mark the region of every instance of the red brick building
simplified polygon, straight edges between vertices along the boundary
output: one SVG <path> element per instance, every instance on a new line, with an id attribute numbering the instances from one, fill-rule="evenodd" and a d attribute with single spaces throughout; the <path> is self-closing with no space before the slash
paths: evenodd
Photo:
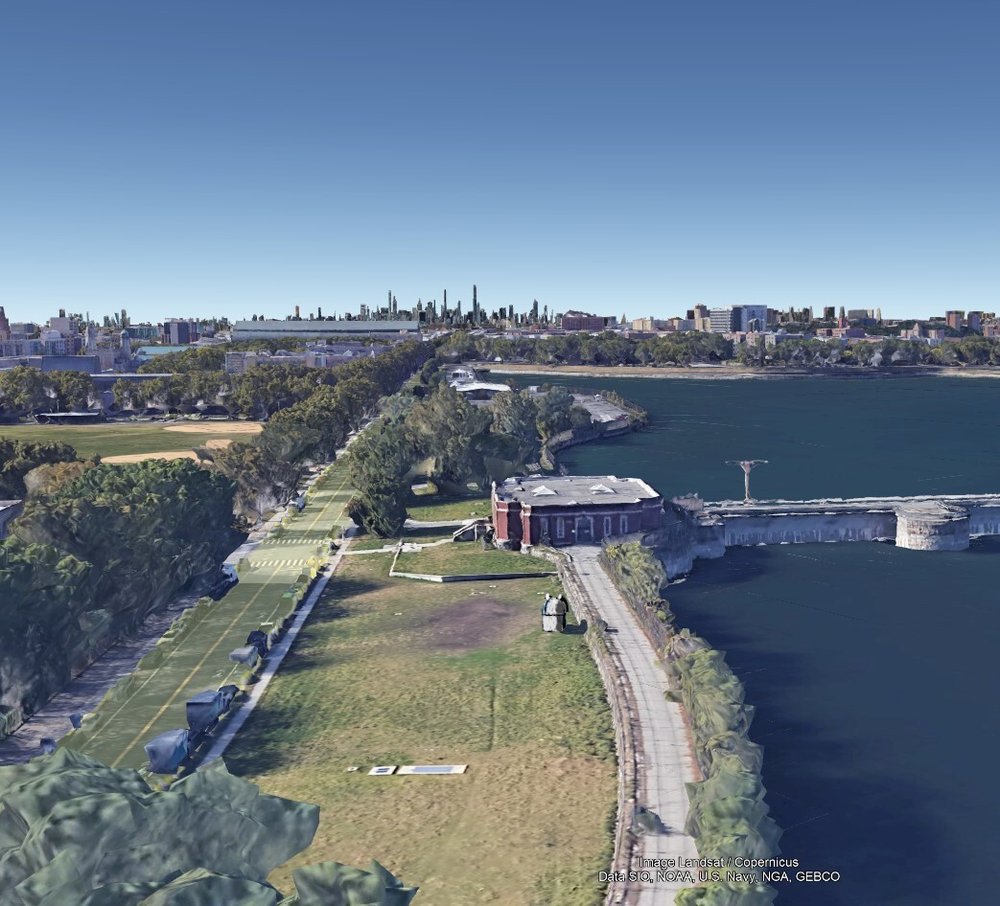
<path id="1" fill-rule="evenodd" d="M 501 546 L 517 549 L 524 545 L 542 544 L 561 545 L 598 542 L 605 538 L 656 530 L 660 525 L 663 508 L 662 497 L 641 479 L 608 476 L 538 476 L 508 479 L 501 485 L 493 485 L 492 514 L 496 540 Z"/>
<path id="2" fill-rule="evenodd" d="M 617 325 L 617 319 L 613 316 L 598 316 L 582 312 L 570 311 L 563 315 L 561 321 L 562 329 L 568 331 L 601 331 Z"/>

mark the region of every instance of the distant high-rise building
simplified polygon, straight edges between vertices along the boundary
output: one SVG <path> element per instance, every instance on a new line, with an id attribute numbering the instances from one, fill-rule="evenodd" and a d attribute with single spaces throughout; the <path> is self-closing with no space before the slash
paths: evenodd
<path id="1" fill-rule="evenodd" d="M 617 324 L 615 316 L 599 316 L 577 311 L 568 311 L 562 317 L 561 325 L 564 330 L 571 331 L 579 330 L 592 331 L 600 331 Z"/>
<path id="2" fill-rule="evenodd" d="M 734 321 L 738 318 L 738 329 L 742 332 L 763 332 L 767 326 L 767 305 L 742 305 L 734 309 Z"/>
<path id="3" fill-rule="evenodd" d="M 724 308 L 714 308 L 709 310 L 710 331 L 714 333 L 726 333 L 740 329 L 739 312 L 731 307 Z"/>
<path id="4" fill-rule="evenodd" d="M 964 311 L 954 310 L 946 311 L 946 322 L 948 327 L 957 330 L 961 330 L 964 324 Z"/>
<path id="5" fill-rule="evenodd" d="M 164 323 L 164 329 L 165 337 L 171 345 L 187 345 L 194 342 L 198 339 L 198 326 L 196 322 L 184 319 L 170 319 Z"/>
<path id="6" fill-rule="evenodd" d="M 823 321 L 831 321 L 835 319 L 836 315 L 835 311 L 835 307 L 831 306 L 823 307 Z"/>
<path id="7" fill-rule="evenodd" d="M 11 338 L 11 334 L 10 325 L 3 307 L 0 305 L 0 342 L 8 342 Z"/>
<path id="8" fill-rule="evenodd" d="M 979 311 L 969 311 L 966 316 L 966 325 L 970 331 L 978 333 L 982 332 L 983 313 Z"/>

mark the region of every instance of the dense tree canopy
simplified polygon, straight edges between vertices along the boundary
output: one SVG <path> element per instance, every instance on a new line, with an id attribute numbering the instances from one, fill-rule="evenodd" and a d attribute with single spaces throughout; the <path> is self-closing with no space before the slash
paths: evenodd
<path id="1" fill-rule="evenodd" d="M 434 462 L 433 473 L 436 480 L 462 488 L 470 480 L 481 484 L 485 479 L 482 454 L 476 440 L 487 430 L 492 420 L 490 413 L 471 404 L 459 392 L 442 383 L 431 395 L 415 403 L 406 420 L 407 433 L 419 458 L 430 457 Z"/>
<path id="2" fill-rule="evenodd" d="M 273 870 L 310 844 L 318 827 L 319 810 L 316 806 L 264 794 L 253 783 L 229 774 L 221 759 L 172 784 L 169 790 L 152 790 L 135 771 L 111 768 L 66 747 L 26 764 L 0 767 L 0 811 L 7 819 L 0 870 L 0 889 L 8 906 L 73 903 L 79 906 L 167 906 L 369 906 L 406 906 L 416 894 L 416 888 L 406 887 L 376 862 L 367 872 L 329 861 L 294 870 L 295 894 L 284 898 L 267 880 Z"/>
<path id="3" fill-rule="evenodd" d="M 19 499 L 25 496 L 26 491 L 24 479 L 29 472 L 41 465 L 76 460 L 76 451 L 68 444 L 56 442 L 28 442 L 0 437 L 0 499 Z"/>
<path id="4" fill-rule="evenodd" d="M 72 668 L 81 668 L 108 638 L 135 626 L 148 613 L 169 601 L 194 576 L 209 572 L 231 546 L 233 486 L 224 476 L 211 473 L 186 460 L 154 460 L 126 465 L 82 465 L 46 485 L 43 492 L 28 494 L 23 515 L 14 523 L 11 537 L 0 546 L 0 649 L 6 653 L 0 661 L 0 706 L 29 713 L 68 681 Z"/>

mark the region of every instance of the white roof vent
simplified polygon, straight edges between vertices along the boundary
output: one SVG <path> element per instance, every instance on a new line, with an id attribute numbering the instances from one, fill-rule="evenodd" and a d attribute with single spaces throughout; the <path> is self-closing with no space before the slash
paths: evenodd
<path id="1" fill-rule="evenodd" d="M 615 492 L 613 489 L 602 483 L 592 486 L 590 489 L 591 492 L 597 494 L 614 494 Z"/>
<path id="2" fill-rule="evenodd" d="M 543 485 L 542 485 L 532 491 L 532 496 L 555 496 L 557 492 Z"/>

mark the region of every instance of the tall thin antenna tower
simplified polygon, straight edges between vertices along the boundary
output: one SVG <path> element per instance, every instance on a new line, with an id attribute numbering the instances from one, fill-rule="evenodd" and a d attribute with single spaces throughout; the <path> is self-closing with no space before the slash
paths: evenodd
<path id="1" fill-rule="evenodd" d="M 745 486 L 745 493 L 744 504 L 752 503 L 753 499 L 750 494 L 750 474 L 753 468 L 761 464 L 766 464 L 768 460 L 746 460 L 744 461 L 726 461 L 726 464 L 735 464 L 740 466 L 744 472 Z"/>

